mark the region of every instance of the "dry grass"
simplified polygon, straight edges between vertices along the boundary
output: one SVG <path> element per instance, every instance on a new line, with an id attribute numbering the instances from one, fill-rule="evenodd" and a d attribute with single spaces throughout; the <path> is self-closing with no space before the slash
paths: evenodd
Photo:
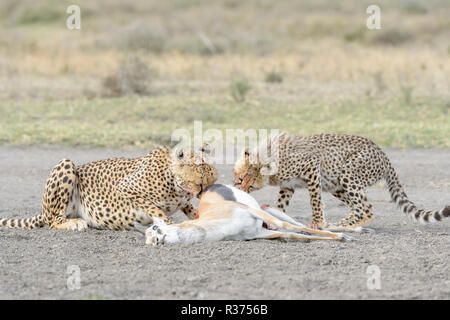
<path id="1" fill-rule="evenodd" d="M 292 95 L 303 95 L 313 97 L 329 96 L 331 102 L 343 96 L 348 98 L 370 94 L 395 96 L 402 95 L 405 87 L 411 87 L 415 95 L 450 98 L 449 83 L 450 66 L 448 54 L 426 48 L 412 50 L 408 48 L 397 49 L 387 48 L 375 50 L 361 47 L 335 47 L 330 43 L 309 50 L 309 54 L 274 54 L 269 56 L 241 55 L 220 55 L 207 58 L 195 55 L 183 55 L 176 53 L 161 55 L 140 55 L 142 61 L 154 71 L 161 86 L 178 86 L 180 82 L 187 86 L 194 84 L 192 89 L 199 95 L 220 94 L 233 78 L 245 78 L 259 85 L 263 85 L 267 73 L 274 69 L 283 74 L 283 84 L 276 87 L 278 97 L 282 100 Z M 33 89 L 37 85 L 40 91 L 57 98 L 69 98 L 82 95 L 84 89 L 98 90 L 103 78 L 115 71 L 126 56 L 115 52 L 89 53 L 61 51 L 54 55 L 48 55 L 44 53 L 18 54 L 10 59 L 6 71 L 6 61 L 0 64 L 4 66 L 3 90 L 0 94 L 4 98 L 34 97 L 41 94 Z M 61 84 L 66 78 L 71 81 L 71 87 L 61 88 Z M 204 86 L 209 87 L 205 92 Z"/>
<path id="2" fill-rule="evenodd" d="M 65 28 L 65 9 L 69 1 L 44 0 L 32 1 L 3 0 L 0 6 L 0 101 L 2 143 L 29 144 L 53 143 L 114 146 L 134 145 L 140 135 L 151 140 L 147 145 L 167 139 L 173 129 L 190 124 L 174 113 L 183 111 L 185 106 L 201 101 L 198 113 L 191 112 L 185 117 L 222 128 L 253 125 L 262 127 L 278 125 L 281 130 L 303 133 L 334 131 L 364 134 L 385 145 L 406 146 L 450 146 L 448 111 L 450 100 L 450 5 L 442 0 L 425 2 L 409 1 L 381 1 L 382 15 L 382 29 L 374 32 L 365 28 L 366 8 L 370 1 L 283 1 L 255 0 L 244 2 L 233 0 L 205 1 L 135 1 L 128 3 L 118 0 L 70 1 L 80 5 L 82 12 L 82 31 L 70 31 Z M 158 132 L 131 124 L 132 120 L 120 119 L 121 103 L 138 113 L 148 109 L 129 105 L 135 102 L 152 105 L 157 104 L 168 107 L 156 112 L 152 106 L 146 118 Z M 233 84 L 239 79 L 247 79 L 250 90 L 244 94 L 244 99 L 232 100 Z M 111 108 L 115 111 L 114 128 L 104 122 L 89 121 L 94 113 L 108 119 Z M 128 67 L 122 62 L 138 58 L 142 67 Z M 340 114 L 344 108 L 350 120 L 358 119 L 359 124 L 349 125 Z M 267 81 L 268 76 L 275 73 L 282 76 L 282 82 Z M 307 118 L 285 117 L 286 109 L 292 114 L 308 114 Z M 252 117 L 248 124 L 230 117 L 246 119 L 250 108 Z M 88 119 L 79 122 L 68 109 Z M 109 100 L 104 96 L 125 96 L 124 100 Z M 154 95 L 148 98 L 126 97 L 135 94 Z M 32 125 L 35 115 L 44 125 Z M 216 104 L 225 109 L 223 118 Z M 372 110 L 375 105 L 378 110 L 374 119 Z M 65 131 L 70 122 L 71 132 Z"/>

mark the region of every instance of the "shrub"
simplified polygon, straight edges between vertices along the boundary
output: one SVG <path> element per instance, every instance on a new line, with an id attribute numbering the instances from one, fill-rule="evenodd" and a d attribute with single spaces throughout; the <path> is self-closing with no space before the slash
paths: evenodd
<path id="1" fill-rule="evenodd" d="M 358 41 L 362 41 L 365 39 L 367 30 L 366 28 L 358 28 L 344 34 L 344 40 L 350 42 Z"/>
<path id="2" fill-rule="evenodd" d="M 241 79 L 239 80 L 235 80 L 231 82 L 230 87 L 231 95 L 233 99 L 237 102 L 241 102 L 245 100 L 246 94 L 250 91 L 251 87 L 247 79 Z"/>
<path id="3" fill-rule="evenodd" d="M 103 81 L 103 86 L 106 96 L 121 96 L 131 94 L 145 95 L 149 94 L 148 86 L 151 76 L 155 73 L 138 57 L 130 57 L 132 58 L 125 59 L 121 61 L 117 70 L 113 73 L 107 76 Z"/>
<path id="4" fill-rule="evenodd" d="M 389 30 L 385 31 L 377 32 L 372 41 L 373 42 L 377 44 L 388 45 L 398 45 L 411 40 L 413 39 L 413 36 L 409 33 L 404 31 L 394 30 Z"/>
<path id="5" fill-rule="evenodd" d="M 265 78 L 265 82 L 270 83 L 279 83 L 283 82 L 283 77 L 281 73 L 274 71 L 270 71 L 272 72 L 267 73 Z"/>
<path id="6" fill-rule="evenodd" d="M 403 85 L 405 84 L 401 85 L 400 89 L 402 93 L 402 97 L 404 102 L 406 105 L 410 105 L 412 103 L 413 99 L 413 95 L 414 87 L 411 85 Z"/>

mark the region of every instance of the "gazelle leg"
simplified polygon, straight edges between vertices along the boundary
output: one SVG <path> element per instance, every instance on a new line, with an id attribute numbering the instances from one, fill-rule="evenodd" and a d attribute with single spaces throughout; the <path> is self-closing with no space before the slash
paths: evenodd
<path id="1" fill-rule="evenodd" d="M 285 221 L 283 221 L 262 210 L 255 209 L 242 204 L 238 204 L 230 202 L 233 206 L 238 205 L 243 208 L 246 209 L 256 215 L 267 223 L 277 227 L 277 228 L 284 229 L 288 231 L 292 231 L 295 232 L 300 231 L 332 238 L 337 239 L 352 240 L 356 240 L 349 236 L 342 233 L 335 233 L 324 230 L 313 229 L 294 225 Z"/>
<path id="2" fill-rule="evenodd" d="M 294 240 L 327 240 L 344 241 L 347 239 L 340 239 L 329 237 L 314 236 L 296 233 L 294 232 L 284 232 L 265 229 L 255 238 L 264 239 L 281 239 L 279 238 Z"/>
<path id="3" fill-rule="evenodd" d="M 306 225 L 304 225 L 301 223 L 295 220 L 283 212 L 272 207 L 268 207 L 263 210 L 269 213 L 273 216 L 279 219 L 301 227 L 306 227 Z"/>
<path id="4" fill-rule="evenodd" d="M 313 229 L 305 227 L 297 226 L 285 221 L 283 221 L 265 212 L 258 212 L 258 214 L 265 222 L 275 226 L 279 228 L 284 229 L 288 231 L 294 231 L 292 232 L 300 231 L 327 237 L 330 237 L 335 239 L 339 239 L 344 237 L 344 235 L 340 233 L 335 233 L 323 230 Z"/>

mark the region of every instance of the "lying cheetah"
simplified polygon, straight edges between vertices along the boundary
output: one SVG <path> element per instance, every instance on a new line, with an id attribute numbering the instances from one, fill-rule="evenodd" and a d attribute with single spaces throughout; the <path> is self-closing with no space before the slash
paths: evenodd
<path id="1" fill-rule="evenodd" d="M 195 152 L 182 150 L 174 151 L 167 147 L 160 147 L 141 157 L 132 159 L 120 158 L 107 159 L 76 166 L 68 159 L 61 160 L 52 170 L 47 180 L 43 196 L 42 207 L 42 212 L 31 218 L 17 219 L 0 219 L 0 226 L 15 228 L 30 229 L 47 225 L 54 229 L 75 230 L 82 231 L 90 227 L 102 229 L 127 230 L 133 229 L 133 222 L 139 222 L 146 225 L 152 223 L 152 217 L 157 217 L 169 224 L 173 223 L 167 216 L 180 209 L 192 220 L 195 216 L 195 210 L 189 202 L 192 197 L 202 192 L 205 187 L 213 183 L 217 177 L 216 171 L 210 163 L 204 149 Z"/>
<path id="2" fill-rule="evenodd" d="M 247 147 L 244 151 L 242 157 L 237 161 L 234 168 L 235 186 L 247 192 L 259 189 L 268 184 L 280 186 L 277 207 L 284 212 L 288 206 L 294 192 L 295 188 L 306 187 L 309 192 L 312 211 L 312 220 L 309 226 L 313 228 L 324 228 L 337 231 L 342 230 L 359 232 L 369 230 L 361 227 L 373 219 L 372 206 L 367 200 L 364 189 L 382 179 L 386 179 L 391 197 L 403 211 L 413 217 L 416 221 L 427 222 L 438 221 L 450 216 L 450 205 L 439 211 L 425 211 L 418 208 L 408 199 L 386 154 L 372 141 L 363 137 L 344 134 L 322 134 L 310 136 L 289 136 L 285 134 L 276 136 L 271 136 L 263 143 L 250 152 Z M 328 223 L 324 220 L 321 190 L 329 192 L 352 209 L 348 217 L 336 223 Z M 272 150 L 279 152 L 270 154 Z"/>

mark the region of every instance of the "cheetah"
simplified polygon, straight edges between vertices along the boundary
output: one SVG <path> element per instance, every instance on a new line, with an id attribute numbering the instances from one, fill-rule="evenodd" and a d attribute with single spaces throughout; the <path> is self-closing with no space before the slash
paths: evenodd
<path id="1" fill-rule="evenodd" d="M 249 192 L 259 189 L 266 185 L 280 186 L 276 207 L 285 212 L 296 188 L 307 188 L 309 192 L 312 211 L 312 220 L 309 226 L 313 228 L 337 231 L 374 231 L 361 227 L 374 219 L 372 206 L 367 200 L 364 189 L 373 185 L 381 179 L 385 179 L 392 199 L 403 211 L 415 220 L 423 223 L 439 221 L 450 216 L 450 205 L 438 211 L 426 211 L 418 208 L 414 203 L 409 200 L 387 155 L 372 141 L 363 137 L 346 134 L 321 134 L 309 136 L 290 136 L 284 133 L 271 136 L 251 151 L 246 147 L 234 167 L 234 185 L 240 189 Z M 321 196 L 322 190 L 330 193 L 350 208 L 350 214 L 345 218 L 335 223 L 327 223 L 324 218 Z"/>
<path id="2" fill-rule="evenodd" d="M 168 216 L 180 209 L 190 219 L 195 218 L 195 211 L 189 200 L 202 192 L 205 187 L 215 182 L 217 178 L 216 170 L 210 162 L 205 147 L 197 151 L 179 149 L 175 150 L 162 146 L 141 157 L 135 158 L 113 158 L 92 162 L 77 167 L 70 159 L 62 159 L 52 170 L 46 182 L 42 202 L 42 211 L 33 217 L 17 219 L 0 219 L 0 226 L 12 228 L 29 229 L 47 226 L 53 229 L 74 230 L 82 231 L 90 227 L 99 229 L 128 230 L 134 229 L 133 223 L 137 222 L 147 225 L 152 223 L 155 216 L 168 224 L 173 223 Z"/>

